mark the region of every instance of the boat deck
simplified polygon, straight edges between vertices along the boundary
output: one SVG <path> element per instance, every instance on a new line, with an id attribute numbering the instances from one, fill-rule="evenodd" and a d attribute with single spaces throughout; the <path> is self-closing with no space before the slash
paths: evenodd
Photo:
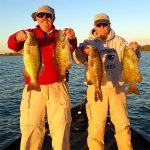
<path id="1" fill-rule="evenodd" d="M 82 104 L 72 108 L 72 118 L 73 118 L 71 126 L 70 142 L 71 150 L 88 150 L 87 143 L 87 118 L 84 104 Z M 114 127 L 109 118 L 107 120 L 105 131 L 105 138 L 104 136 L 105 144 L 105 150 L 117 150 L 117 146 L 116 141 L 114 137 Z M 150 142 L 139 133 L 133 129 L 131 129 L 131 134 L 133 149 L 136 150 L 150 150 Z M 51 138 L 49 134 L 48 125 L 47 123 L 46 126 L 47 130 L 46 132 L 43 144 L 42 150 L 52 150 L 51 143 Z M 20 138 L 19 138 L 13 142 L 3 149 L 6 150 L 19 150 L 20 146 Z M 82 112 L 80 113 L 77 112 Z"/>

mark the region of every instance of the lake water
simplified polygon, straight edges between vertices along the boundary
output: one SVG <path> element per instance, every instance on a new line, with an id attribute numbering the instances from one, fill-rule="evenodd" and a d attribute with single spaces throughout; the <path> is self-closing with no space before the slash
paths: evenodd
<path id="1" fill-rule="evenodd" d="M 20 135 L 19 122 L 19 110 L 22 91 L 24 84 L 24 80 L 22 75 L 23 65 L 23 60 L 21 56 L 10 56 L 6 57 L 0 57 L 0 149 L 5 145 L 8 143 L 12 141 Z M 141 57 L 140 64 L 140 68 L 143 79 L 142 83 L 141 83 L 137 85 L 140 90 L 140 95 L 131 95 L 127 96 L 128 108 L 130 118 L 132 127 L 133 127 L 147 137 L 150 137 L 150 66 L 150 52 L 142 52 Z M 70 79 L 68 84 L 69 84 L 71 96 L 71 101 L 72 105 L 75 105 L 79 103 L 84 100 L 84 94 L 86 87 L 83 83 L 83 77 L 84 67 L 82 66 L 73 65 L 73 66 L 70 71 Z"/>

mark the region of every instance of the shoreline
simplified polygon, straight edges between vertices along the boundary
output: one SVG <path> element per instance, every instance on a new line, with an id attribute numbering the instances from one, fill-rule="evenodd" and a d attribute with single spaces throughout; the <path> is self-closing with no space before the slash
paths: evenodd
<path id="1" fill-rule="evenodd" d="M 24 54 L 20 53 L 15 52 L 17 53 L 14 52 L 12 53 L 8 53 L 0 54 L 0 56 L 24 56 L 22 55 Z M 150 52 L 150 50 L 139 50 L 142 52 Z"/>

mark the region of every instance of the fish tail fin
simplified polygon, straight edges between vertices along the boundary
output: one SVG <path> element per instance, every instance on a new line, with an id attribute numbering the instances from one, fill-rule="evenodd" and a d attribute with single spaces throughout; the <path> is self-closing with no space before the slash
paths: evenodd
<path id="1" fill-rule="evenodd" d="M 37 83 L 30 83 L 27 88 L 27 92 L 28 91 L 34 90 L 40 92 L 41 90 L 41 88 L 39 84 Z"/>
<path id="2" fill-rule="evenodd" d="M 102 101 L 103 99 L 102 92 L 100 88 L 96 88 L 95 91 L 95 101 L 99 101 L 98 100 Z"/>
<path id="3" fill-rule="evenodd" d="M 134 94 L 138 95 L 140 93 L 138 89 L 135 84 L 130 84 L 126 92 L 127 96 L 129 94 L 135 93 Z"/>
<path id="4" fill-rule="evenodd" d="M 59 79 L 57 80 L 65 82 L 67 81 L 66 76 L 67 75 L 59 75 Z"/>

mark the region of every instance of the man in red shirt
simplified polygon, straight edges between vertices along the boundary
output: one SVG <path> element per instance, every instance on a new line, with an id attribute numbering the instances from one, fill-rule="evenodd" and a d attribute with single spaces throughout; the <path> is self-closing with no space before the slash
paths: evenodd
<path id="1" fill-rule="evenodd" d="M 25 77 L 25 86 L 23 90 L 22 99 L 20 109 L 20 126 L 22 135 L 21 142 L 21 150 L 31 150 L 36 149 L 40 150 L 41 149 L 45 133 L 45 114 L 47 111 L 48 117 L 47 116 L 51 135 L 52 139 L 52 146 L 54 150 L 69 150 L 70 148 L 69 139 L 71 118 L 70 105 L 70 99 L 69 90 L 66 82 L 62 82 L 58 81 L 59 74 L 54 64 L 53 59 L 54 59 L 53 55 L 56 42 L 56 37 L 58 31 L 53 24 L 55 20 L 55 14 L 54 9 L 47 5 L 43 5 L 35 12 L 32 15 L 33 20 L 38 22 L 36 28 L 26 30 L 22 30 L 15 33 L 9 37 L 8 42 L 8 47 L 16 52 L 23 49 L 24 43 L 27 38 L 26 32 L 24 31 L 34 32 L 37 38 L 42 58 L 42 62 L 44 66 L 44 71 L 42 75 L 38 76 L 38 83 L 41 88 L 40 92 L 33 90 L 27 92 L 27 86 L 30 82 L 30 77 Z M 73 52 L 77 46 L 77 42 L 74 31 L 70 28 L 66 28 L 65 31 L 66 36 L 68 37 L 71 48 L 70 51 Z"/>

